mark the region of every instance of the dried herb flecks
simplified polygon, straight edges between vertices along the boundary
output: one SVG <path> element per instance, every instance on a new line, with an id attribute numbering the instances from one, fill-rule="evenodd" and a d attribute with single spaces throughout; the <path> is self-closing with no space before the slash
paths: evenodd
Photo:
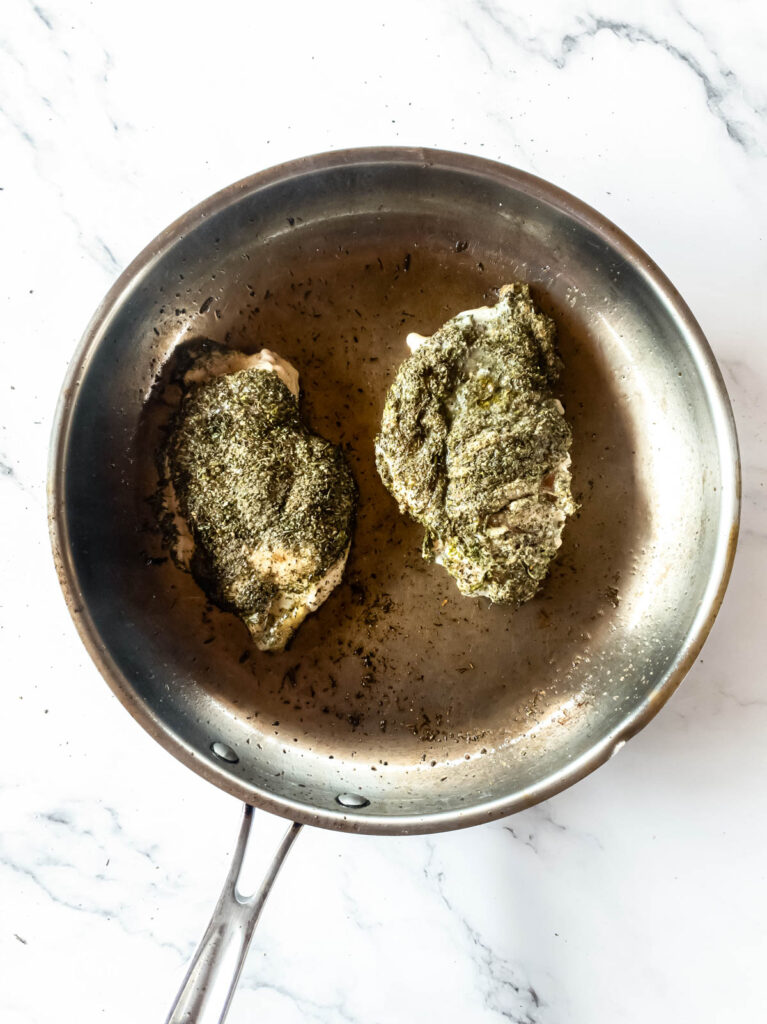
<path id="1" fill-rule="evenodd" d="M 486 596 L 496 602 L 517 605 L 535 595 L 560 544 L 565 518 L 576 509 L 570 493 L 569 450 L 572 436 L 561 405 L 551 392 L 562 365 L 555 347 L 555 322 L 535 308 L 527 285 L 515 284 L 503 287 L 498 305 L 457 315 L 426 340 L 401 365 L 387 397 L 376 447 L 377 467 L 384 483 L 402 508 L 425 527 L 424 557 L 439 561 L 456 579 L 461 593 Z"/>
<path id="2" fill-rule="evenodd" d="M 283 647 L 308 610 L 316 609 L 334 584 L 327 577 L 340 576 L 351 539 L 356 498 L 355 484 L 341 450 L 309 430 L 301 420 L 297 401 L 276 373 L 256 368 L 219 376 L 191 388 L 184 397 L 170 432 L 166 452 L 168 470 L 176 500 L 194 541 L 191 570 L 199 584 L 218 606 L 242 616 L 258 646 L 269 650 Z"/>

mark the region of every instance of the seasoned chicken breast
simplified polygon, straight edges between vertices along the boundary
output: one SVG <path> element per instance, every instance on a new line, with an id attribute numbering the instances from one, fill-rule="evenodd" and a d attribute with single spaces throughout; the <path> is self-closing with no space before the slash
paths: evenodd
<path id="1" fill-rule="evenodd" d="M 562 366 L 555 347 L 555 324 L 535 307 L 526 284 L 513 284 L 502 287 L 498 304 L 460 313 L 427 339 L 411 334 L 407 340 L 413 354 L 402 363 L 387 396 L 375 453 L 379 474 L 401 509 L 425 526 L 423 555 L 443 565 L 456 579 L 460 592 L 518 606 L 533 596 L 539 588 L 560 545 L 566 517 L 576 509 L 570 493 L 570 432 L 561 403 L 551 393 Z"/>
<path id="2" fill-rule="evenodd" d="M 351 543 L 356 497 L 355 484 L 341 450 L 308 429 L 300 419 L 298 373 L 291 365 L 266 348 L 253 357 L 214 345 L 191 363 L 182 380 L 185 393 L 173 421 L 165 449 L 166 509 L 174 524 L 174 558 L 190 571 L 212 602 L 242 617 L 257 647 L 263 650 L 281 650 L 308 614 L 316 610 L 340 582 Z"/>

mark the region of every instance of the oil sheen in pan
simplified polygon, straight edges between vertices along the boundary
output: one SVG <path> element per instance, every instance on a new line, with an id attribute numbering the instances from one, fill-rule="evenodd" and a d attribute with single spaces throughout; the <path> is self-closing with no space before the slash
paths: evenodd
<path id="1" fill-rule="evenodd" d="M 427 334 L 461 308 L 496 301 L 495 283 L 502 283 L 505 269 L 456 255 L 450 263 L 426 250 L 408 255 L 375 248 L 311 258 L 290 251 L 289 237 L 278 265 L 303 268 L 299 277 L 288 272 L 251 283 L 251 292 L 227 325 L 230 343 L 248 351 L 267 344 L 297 366 L 302 377 L 304 413 L 312 428 L 343 447 L 360 489 L 358 523 L 344 583 L 303 625 L 287 651 L 265 657 L 253 649 L 238 621 L 210 606 L 194 583 L 166 563 L 153 569 L 174 599 L 168 615 L 184 617 L 172 627 L 206 634 L 202 656 L 210 674 L 223 654 L 229 671 L 216 674 L 216 700 L 249 713 L 274 739 L 349 758 L 364 745 L 366 762 L 379 766 L 411 763 L 415 741 L 429 762 L 451 760 L 516 743 L 535 724 L 554 715 L 565 725 L 589 702 L 589 687 L 570 692 L 566 681 L 573 665 L 589 657 L 595 635 L 611 630 L 630 602 L 636 559 L 646 540 L 647 510 L 627 454 L 633 446 L 630 415 L 614 395 L 614 377 L 576 327 L 569 307 L 552 308 L 544 289 L 536 289 L 535 299 L 556 318 L 565 366 L 559 390 L 574 431 L 574 492 L 583 509 L 565 528 L 563 546 L 537 599 L 517 611 L 460 595 L 446 572 L 420 558 L 422 528 L 400 515 L 375 471 L 373 448 L 386 391 L 399 362 L 407 355 L 406 334 L 415 327 Z M 140 446 L 146 477 L 139 492 L 144 498 L 152 491 L 152 459 L 162 435 L 161 380 L 149 403 Z M 182 346 L 204 335 L 194 330 L 181 339 Z M 155 544 L 152 557 L 164 556 Z"/>
<path id="2" fill-rule="evenodd" d="M 526 806 L 581 778 L 651 717 L 681 678 L 715 614 L 728 575 L 737 520 L 737 449 L 722 380 L 696 323 L 657 268 L 613 226 L 578 201 L 530 175 L 471 157 L 411 150 L 333 153 L 264 172 L 206 201 L 152 243 L 114 287 L 86 334 L 62 398 L 52 477 L 54 541 L 76 621 L 104 675 L 138 720 L 184 762 L 235 795 L 301 821 L 374 832 L 428 831 L 479 822 Z M 397 514 L 373 467 L 373 441 L 386 391 L 412 330 L 427 335 L 457 311 L 494 301 L 498 285 L 513 279 L 530 283 L 535 301 L 557 321 L 564 366 L 560 395 L 573 428 L 573 491 L 582 511 L 568 523 L 562 547 L 541 594 L 517 611 L 460 598 L 446 572 L 420 559 L 420 528 Z M 150 507 L 160 412 L 148 397 L 172 349 L 197 336 L 251 351 L 266 345 L 296 364 L 306 385 L 305 414 L 314 430 L 345 448 L 360 489 L 361 514 L 346 579 L 283 654 L 259 656 L 238 620 L 207 606 L 200 589 L 165 560 Z M 341 811 L 337 797 L 361 792 L 367 806 Z M 238 759 L 221 761 L 211 744 L 225 744 Z"/>

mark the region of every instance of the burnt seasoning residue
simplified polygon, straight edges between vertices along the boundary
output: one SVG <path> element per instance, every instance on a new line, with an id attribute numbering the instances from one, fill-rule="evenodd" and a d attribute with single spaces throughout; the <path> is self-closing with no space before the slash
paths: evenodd
<path id="1" fill-rule="evenodd" d="M 249 353 L 267 346 L 299 368 L 303 390 L 301 415 L 308 428 L 342 450 L 359 490 L 357 522 L 344 580 L 316 613 L 306 620 L 285 652 L 259 652 L 249 644 L 246 628 L 236 617 L 210 606 L 197 584 L 169 561 L 147 569 L 170 636 L 188 635 L 189 646 L 178 656 L 216 699 L 282 742 L 339 758 L 363 757 L 367 764 L 412 764 L 413 742 L 421 746 L 425 766 L 503 743 L 507 732 L 544 718 L 559 706 L 575 656 L 587 655 L 618 612 L 606 591 L 631 570 L 631 551 L 625 539 L 637 535 L 642 512 L 630 467 L 620 455 L 632 445 L 608 369 L 572 324 L 565 304 L 552 309 L 543 291 L 533 288 L 535 303 L 558 322 L 560 351 L 567 369 L 555 391 L 566 407 L 573 432 L 573 495 L 582 507 L 569 523 L 542 593 L 517 610 L 459 595 L 445 569 L 421 559 L 422 527 L 399 513 L 376 471 L 374 448 L 387 392 L 408 352 L 404 337 L 412 329 L 428 337 L 460 310 L 496 302 L 499 294 L 489 284 L 519 279 L 513 260 L 492 252 L 454 251 L 454 242 L 415 248 L 401 244 L 409 225 L 394 224 L 391 240 L 377 227 L 368 234 L 377 241 L 351 244 L 343 227 L 328 230 L 321 246 L 304 244 L 297 229 L 259 248 L 259 260 L 240 257 L 224 303 L 217 299 L 221 320 L 158 319 L 158 353 L 175 342 L 183 321 L 188 342 L 204 336 Z M 144 499 L 156 492 L 158 473 L 150 453 L 161 447 L 168 417 L 159 386 L 148 406 L 137 449 Z M 141 547 L 150 558 L 167 556 L 153 516 L 141 502 Z M 198 309 L 219 283 L 204 279 L 183 302 L 188 309 Z M 543 694 L 533 681 L 543 677 L 553 681 Z"/>

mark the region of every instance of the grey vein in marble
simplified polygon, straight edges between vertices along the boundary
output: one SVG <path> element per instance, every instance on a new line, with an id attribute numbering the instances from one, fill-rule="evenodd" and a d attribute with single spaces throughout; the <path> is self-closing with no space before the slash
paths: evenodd
<path id="1" fill-rule="evenodd" d="M 46 27 L 50 31 L 54 30 L 53 24 L 48 14 L 38 5 L 32 3 L 32 9 L 34 13 Z"/>
<path id="2" fill-rule="evenodd" d="M 255 992 L 273 992 L 290 1001 L 298 1010 L 304 1018 L 312 1019 L 322 1024 L 334 1024 L 344 1022 L 348 1024 L 361 1024 L 360 1020 L 349 1012 L 342 1000 L 330 1003 L 311 1000 L 303 995 L 299 995 L 278 984 L 261 980 L 251 981 L 247 975 L 240 981 L 240 988 Z"/>
<path id="3" fill-rule="evenodd" d="M 475 0 L 475 6 L 490 22 L 518 47 L 541 58 L 560 70 L 565 70 L 571 56 L 580 50 L 584 41 L 591 39 L 603 32 L 608 32 L 618 39 L 634 44 L 647 44 L 659 47 L 676 60 L 680 61 L 696 76 L 703 88 L 708 108 L 723 125 L 729 137 L 749 155 L 766 155 L 767 151 L 764 141 L 756 138 L 753 130 L 724 111 L 724 103 L 734 93 L 740 93 L 760 128 L 767 111 L 765 107 L 745 99 L 744 91 L 733 70 L 723 63 L 715 51 L 706 44 L 715 66 L 711 74 L 693 53 L 645 27 L 637 24 L 586 14 L 577 19 L 582 27 L 579 31 L 566 33 L 559 38 L 557 47 L 551 52 L 536 38 L 522 37 L 490 0 Z M 685 17 L 684 22 L 705 41 L 703 34 Z M 472 30 L 471 36 L 479 46 L 477 34 Z M 488 53 L 483 44 L 482 51 Z"/>
<path id="4" fill-rule="evenodd" d="M 767 709 L 767 699 L 757 698 L 745 699 L 738 696 L 730 690 L 722 688 L 718 691 L 721 696 L 730 701 L 740 708 L 744 709 L 757 708 Z"/>
<path id="5" fill-rule="evenodd" d="M 160 947 L 170 950 L 182 961 L 187 961 L 194 948 L 194 941 L 184 946 L 160 938 L 152 929 L 144 927 L 132 927 L 124 915 L 131 905 L 124 899 L 101 899 L 102 888 L 91 884 L 79 890 L 88 896 L 89 902 L 78 901 L 70 894 L 65 893 L 61 884 L 61 869 L 69 869 L 77 883 L 89 878 L 91 882 L 119 885 L 120 879 L 109 879 L 101 872 L 84 871 L 76 859 L 76 848 L 71 847 L 72 841 L 84 840 L 96 846 L 103 856 L 107 856 L 108 848 L 92 829 L 78 825 L 67 811 L 55 810 L 37 813 L 37 820 L 51 825 L 53 834 L 37 844 L 32 859 L 25 850 L 21 856 L 11 852 L 12 834 L 0 835 L 0 870 L 5 869 L 28 879 L 53 903 L 65 909 L 96 916 L 116 923 L 127 936 L 144 936 Z M 147 858 L 154 866 L 160 868 L 150 852 L 130 843 L 114 809 L 100 804 L 98 809 L 107 813 L 112 823 L 112 837 L 119 837 L 129 852 Z M 72 856 L 65 857 L 55 856 L 57 845 L 55 829 L 65 829 L 69 837 L 63 842 L 66 847 L 73 850 Z M 149 887 L 164 891 L 168 883 L 167 877 L 161 885 L 153 881 L 149 883 Z M 46 875 L 48 869 L 52 869 L 56 880 L 55 886 Z"/>
<path id="6" fill-rule="evenodd" d="M 0 106 L 0 113 L 17 134 L 32 151 L 41 178 L 52 187 L 61 203 L 61 214 L 73 227 L 77 235 L 79 245 L 88 256 L 92 260 L 111 277 L 120 272 L 122 266 L 107 243 L 98 234 L 89 238 L 79 221 L 69 207 L 62 189 L 52 181 L 47 179 L 39 165 L 39 144 L 25 127 L 21 124 L 4 108 Z M 41 101 L 48 102 L 45 97 L 40 96 Z"/>
<path id="7" fill-rule="evenodd" d="M 536 854 L 538 853 L 538 846 L 536 840 L 535 833 L 529 831 L 526 836 L 523 831 L 519 829 L 515 830 L 511 825 L 503 825 L 503 829 L 511 835 L 516 841 L 529 848 Z"/>
<path id="8" fill-rule="evenodd" d="M 494 65 L 492 57 L 487 47 L 481 37 L 472 24 L 470 19 L 465 18 L 461 18 L 460 23 L 461 27 L 471 39 L 482 54 L 489 68 L 492 69 Z"/>
<path id="9" fill-rule="evenodd" d="M 31 150 L 36 168 L 42 182 L 51 188 L 59 201 L 61 214 L 69 221 L 76 233 L 80 247 L 111 279 L 123 268 L 112 249 L 98 233 L 85 231 L 58 180 L 55 168 L 46 168 L 44 161 L 46 138 L 38 139 L 18 113 L 11 112 L 6 104 L 0 107 L 0 114 L 18 136 Z M 35 99 L 60 121 L 65 123 L 67 115 L 55 107 L 49 97 L 40 92 L 32 70 L 5 38 L 0 38 L 0 50 L 15 63 L 27 81 L 26 100 Z M 46 50 L 62 54 L 69 62 L 72 58 L 67 51 L 57 47 L 57 35 L 51 16 L 38 5 L 31 3 L 30 8 L 34 15 L 46 28 L 50 34 L 50 41 L 45 43 Z M 109 75 L 114 65 L 111 55 L 104 49 L 104 70 L 97 82 L 101 85 L 108 85 Z M 114 133 L 121 131 L 121 125 L 109 111 L 105 101 L 105 112 Z M 61 84 L 64 89 L 71 89 L 71 80 Z M 25 118 L 29 119 L 29 112 L 22 107 Z M 126 123 L 125 128 L 132 127 Z"/>
<path id="10" fill-rule="evenodd" d="M 520 980 L 518 968 L 507 959 L 497 954 L 448 897 L 445 891 L 444 872 L 434 870 L 433 863 L 436 856 L 436 846 L 434 840 L 427 838 L 425 842 L 430 855 L 423 869 L 424 878 L 435 886 L 438 895 L 451 916 L 460 926 L 468 941 L 474 962 L 478 969 L 477 978 L 484 978 L 486 989 L 484 995 L 487 1008 L 515 1024 L 542 1024 L 543 1019 L 540 1015 L 546 1005 L 537 991 L 529 981 Z"/>
<path id="11" fill-rule="evenodd" d="M 547 803 L 542 803 L 527 810 L 521 815 L 507 820 L 501 823 L 500 828 L 512 836 L 516 842 L 529 848 L 536 854 L 540 854 L 546 830 L 552 830 L 559 834 L 565 833 L 572 842 L 586 843 L 604 852 L 604 847 L 598 836 L 591 832 L 573 828 L 555 820 Z"/>
<path id="12" fill-rule="evenodd" d="M 0 106 L 0 116 L 4 117 L 8 123 L 25 143 L 35 151 L 37 150 L 37 144 L 35 140 L 26 128 L 25 128 L 12 117 L 5 108 Z"/>
<path id="13" fill-rule="evenodd" d="M 6 481 L 11 485 L 29 495 L 35 496 L 37 488 L 28 486 L 21 479 L 15 467 L 8 456 L 4 453 L 0 453 L 0 481 Z"/>

